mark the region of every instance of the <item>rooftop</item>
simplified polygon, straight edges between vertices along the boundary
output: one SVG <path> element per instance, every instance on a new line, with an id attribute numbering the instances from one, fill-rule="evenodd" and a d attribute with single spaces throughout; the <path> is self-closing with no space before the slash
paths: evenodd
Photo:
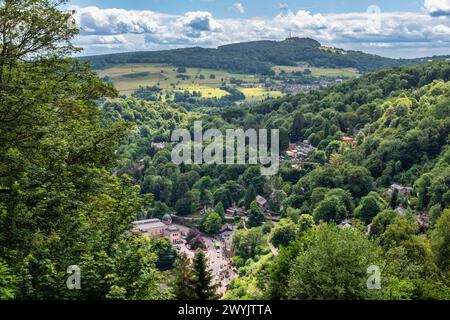
<path id="1" fill-rule="evenodd" d="M 158 219 L 148 219 L 146 220 L 134 221 L 133 224 L 136 227 L 142 230 L 143 228 L 144 230 L 146 229 L 162 227 L 166 227 L 167 226 Z"/>
<path id="2" fill-rule="evenodd" d="M 166 230 L 170 232 L 176 232 L 181 230 L 177 227 L 175 226 L 169 226 L 171 227 L 167 227 Z"/>
<path id="3" fill-rule="evenodd" d="M 267 202 L 267 200 L 261 196 L 259 194 L 256 198 L 256 202 L 260 205 L 265 205 Z"/>

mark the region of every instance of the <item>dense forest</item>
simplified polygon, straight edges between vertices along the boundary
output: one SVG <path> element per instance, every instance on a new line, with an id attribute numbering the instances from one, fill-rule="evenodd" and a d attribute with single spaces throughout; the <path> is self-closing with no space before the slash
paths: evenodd
<path id="1" fill-rule="evenodd" d="M 100 80 L 89 64 L 67 56 L 77 51 L 69 42 L 79 30 L 67 28 L 68 15 L 46 0 L 0 1 L 0 137 L 0 299 L 365 299 L 450 299 L 450 63 L 442 61 L 379 70 L 325 89 L 285 97 L 258 104 L 233 104 L 228 106 L 188 110 L 184 101 L 153 101 L 142 88 L 130 97 L 119 97 L 113 86 Z M 290 143 L 308 140 L 314 149 L 306 162 L 282 161 L 279 173 L 269 177 L 262 175 L 260 165 L 175 164 L 171 160 L 170 134 L 176 128 L 192 129 L 195 120 L 202 120 L 204 129 L 256 128 L 280 129 L 280 144 L 284 152 Z M 167 239 L 148 238 L 130 231 L 134 220 L 144 218 L 161 218 L 166 214 L 202 217 L 195 225 L 197 234 L 188 234 L 189 238 L 198 239 L 200 232 L 214 236 L 225 222 L 225 210 L 234 205 L 247 209 L 246 220 L 236 216 L 233 222 L 237 230 L 232 237 L 233 265 L 239 275 L 221 298 L 217 294 L 204 252 L 199 248 L 192 262 L 175 251 Z M 291 39 L 280 43 L 264 42 L 220 47 L 215 51 L 232 68 L 240 55 L 239 63 L 263 72 L 270 63 L 290 63 L 308 58 L 291 55 L 307 53 L 324 60 L 316 63 L 330 66 L 350 62 L 315 54 L 321 45 L 312 40 Z M 67 267 L 75 264 L 83 270 L 82 290 L 67 290 Z M 367 287 L 368 269 L 372 266 L 381 272 L 381 284 L 375 291 Z M 248 62 L 242 52 L 252 52 L 254 46 L 267 44 L 282 49 L 258 50 L 257 64 Z M 268 209 L 279 219 L 270 222 L 255 200 L 258 195 L 268 199 Z M 371 61 L 353 56 L 353 67 L 369 72 Z M 122 59 L 139 59 L 139 55 L 108 56 L 101 64 L 120 63 Z M 176 59 L 176 51 L 157 59 Z M 397 63 L 380 60 L 380 67 Z M 185 52 L 209 50 L 193 48 Z M 344 137 L 351 137 L 352 143 L 346 143 Z M 298 45 L 308 49 L 293 50 Z"/>
<path id="2" fill-rule="evenodd" d="M 419 59 L 392 59 L 355 51 L 346 51 L 339 49 L 333 49 L 323 48 L 319 42 L 308 38 L 289 38 L 283 41 L 258 41 L 220 46 L 216 49 L 199 47 L 160 51 L 124 53 L 84 57 L 83 60 L 91 62 L 94 69 L 103 69 L 117 64 L 136 63 L 166 63 L 181 67 L 205 68 L 210 69 L 225 70 L 231 72 L 252 74 L 271 75 L 275 72 L 270 67 L 278 65 L 294 66 L 301 62 L 316 67 L 345 68 L 354 68 L 363 73 L 373 71 L 380 68 L 406 65 L 427 62 L 429 58 Z M 433 59 L 444 60 L 449 57 L 433 57 Z"/>
<path id="3" fill-rule="evenodd" d="M 202 119 L 206 128 L 280 128 L 282 144 L 286 149 L 289 141 L 309 140 L 317 149 L 311 157 L 311 161 L 299 169 L 288 162 L 282 163 L 279 175 L 269 178 L 263 177 L 257 166 L 220 165 L 187 165 L 179 167 L 170 162 L 170 144 L 162 150 L 147 148 L 145 141 L 169 141 L 170 126 L 157 119 L 157 129 L 152 136 L 146 128 L 155 118 L 149 118 L 136 107 L 144 103 L 133 99 L 113 100 L 106 103 L 107 111 L 118 106 L 124 111 L 115 113 L 118 121 L 123 114 L 134 113 L 142 129 L 124 147 L 122 172 L 131 175 L 140 186 L 142 194 L 151 193 L 155 197 L 147 217 L 159 217 L 172 212 L 188 216 L 203 207 L 213 208 L 198 227 L 208 231 L 219 228 L 223 223 L 223 209 L 235 204 L 248 208 L 249 228 L 238 231 L 234 239 L 235 252 L 234 263 L 240 274 L 226 298 L 276 299 L 283 298 L 319 299 L 324 298 L 349 299 L 409 299 L 448 298 L 450 293 L 448 285 L 448 231 L 450 198 L 449 123 L 450 63 L 435 62 L 430 64 L 378 71 L 363 77 L 323 90 L 272 100 L 263 104 L 229 107 L 224 110 L 215 109 L 206 114 L 186 113 L 175 104 L 164 112 L 182 112 L 178 124 L 191 129 L 193 120 Z M 366 270 L 361 267 L 370 260 L 377 262 L 388 276 L 382 281 L 384 290 L 375 292 L 365 289 Z M 269 198 L 269 207 L 283 218 L 275 227 L 253 203 L 257 194 Z M 388 195 L 388 187 L 394 183 L 412 187 L 413 193 Z M 312 277 L 307 272 L 313 261 L 323 279 Z M 347 278 L 335 279 L 335 266 L 341 265 Z M 267 240 L 280 249 L 280 254 L 274 258 L 267 245 Z M 341 138 L 353 135 L 358 144 L 348 146 Z M 420 213 L 431 220 L 425 227 L 416 221 Z M 321 286 L 330 286 L 328 291 L 314 291 L 317 281 L 325 281 Z M 342 229 L 334 226 L 351 220 L 351 229 Z M 347 242 L 349 246 L 339 251 L 338 242 Z M 219 225 L 211 229 L 211 219 Z M 162 107 L 154 104 L 150 108 L 157 110 Z M 291 266 L 291 261 L 305 260 Z M 332 286 L 334 280 L 342 286 Z"/>

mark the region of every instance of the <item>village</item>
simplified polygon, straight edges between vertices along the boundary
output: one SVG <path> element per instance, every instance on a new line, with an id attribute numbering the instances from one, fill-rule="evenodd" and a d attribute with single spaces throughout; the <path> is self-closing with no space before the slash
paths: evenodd
<path id="1" fill-rule="evenodd" d="M 231 241 L 235 228 L 230 224 L 225 224 L 222 228 L 217 236 L 213 237 L 190 228 L 181 224 L 174 223 L 171 216 L 167 214 L 160 220 L 155 218 L 137 221 L 133 222 L 133 230 L 138 232 L 150 238 L 155 237 L 160 238 L 165 237 L 170 241 L 179 254 L 184 254 L 192 261 L 198 246 L 193 243 L 200 243 L 205 249 L 205 253 L 209 263 L 209 268 L 212 272 L 214 284 L 217 284 L 217 293 L 222 294 L 228 289 L 231 282 L 237 275 L 237 271 L 232 267 L 231 256 Z"/>
<path id="2" fill-rule="evenodd" d="M 191 261 L 192 261 L 198 248 L 204 249 L 205 255 L 209 262 L 209 268 L 212 272 L 214 285 L 217 285 L 217 294 L 224 294 L 228 289 L 231 283 L 237 276 L 237 270 L 232 264 L 233 251 L 232 244 L 233 235 L 238 228 L 232 224 L 237 218 L 241 220 L 245 229 L 248 221 L 247 211 L 244 207 L 240 207 L 234 205 L 225 211 L 225 220 L 227 221 L 221 228 L 217 234 L 213 236 L 203 233 L 196 229 L 186 226 L 190 222 L 197 220 L 201 218 L 192 218 L 166 214 L 160 219 L 154 218 L 142 220 L 134 221 L 132 230 L 148 237 L 167 238 L 180 255 L 185 255 Z M 260 195 L 257 195 L 255 202 L 264 214 L 267 221 L 271 221 L 275 224 L 279 221 L 280 217 L 274 212 L 270 211 L 268 205 L 269 201 Z M 208 208 L 204 208 L 200 210 L 204 214 L 207 212 Z M 272 248 L 273 253 L 277 249 Z"/>

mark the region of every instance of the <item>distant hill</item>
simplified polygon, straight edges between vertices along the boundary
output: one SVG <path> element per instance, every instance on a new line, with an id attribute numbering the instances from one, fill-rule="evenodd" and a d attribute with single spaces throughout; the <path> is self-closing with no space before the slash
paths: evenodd
<path id="1" fill-rule="evenodd" d="M 348 51 L 340 49 L 323 47 L 318 41 L 308 38 L 289 38 L 282 41 L 259 41 L 240 43 L 221 46 L 217 48 L 204 48 L 198 47 L 159 51 L 134 52 L 84 57 L 80 59 L 90 61 L 95 69 L 104 69 L 118 64 L 137 63 L 166 63 L 181 67 L 204 68 L 222 70 L 239 73 L 268 75 L 273 74 L 272 66 L 277 65 L 293 66 L 304 63 L 314 67 L 341 68 L 354 68 L 363 73 L 386 67 L 402 66 L 427 62 L 432 58 L 414 59 L 393 59 L 356 51 Z M 444 60 L 449 57 L 434 57 L 435 60 Z"/>

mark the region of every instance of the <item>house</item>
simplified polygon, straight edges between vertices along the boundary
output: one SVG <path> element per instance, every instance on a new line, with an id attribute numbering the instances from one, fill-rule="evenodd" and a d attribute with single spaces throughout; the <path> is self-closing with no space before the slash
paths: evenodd
<path id="1" fill-rule="evenodd" d="M 309 154 L 315 150 L 315 148 L 310 144 L 308 140 L 304 140 L 303 142 L 300 142 L 296 144 L 289 143 L 289 148 L 286 152 L 287 157 L 293 160 L 307 161 L 308 159 Z"/>
<path id="2" fill-rule="evenodd" d="M 408 187 L 407 187 L 397 184 L 392 184 L 389 188 L 387 192 L 387 193 L 391 198 L 395 191 L 398 191 L 399 194 L 404 197 L 412 193 L 413 189 L 414 188 Z"/>
<path id="3" fill-rule="evenodd" d="M 145 235 L 150 238 L 155 237 L 160 238 L 165 237 L 169 239 L 171 243 L 175 244 L 180 242 L 182 234 L 179 228 L 172 225 L 172 219 L 170 215 L 165 215 L 162 221 L 158 219 L 150 219 L 138 221 L 133 222 L 133 230 L 140 233 Z"/>
<path id="4" fill-rule="evenodd" d="M 430 219 L 427 215 L 422 213 L 416 216 L 416 222 L 417 222 L 419 226 L 419 230 L 422 232 L 425 232 L 426 229 L 430 227 L 431 224 Z"/>
<path id="5" fill-rule="evenodd" d="M 226 210 L 226 216 L 233 217 L 236 215 L 237 216 L 245 216 L 247 213 L 247 209 L 246 211 L 245 207 L 236 207 L 234 204 L 233 206 L 227 209 Z"/>
<path id="6" fill-rule="evenodd" d="M 267 211 L 268 207 L 268 203 L 267 199 L 266 199 L 259 195 L 257 195 L 256 200 L 257 203 L 261 210 L 266 211 Z"/>
<path id="7" fill-rule="evenodd" d="M 178 227 L 174 226 L 168 226 L 164 231 L 164 236 L 169 239 L 172 244 L 177 244 L 181 242 L 181 231 Z"/>
<path id="8" fill-rule="evenodd" d="M 158 219 L 149 219 L 145 220 L 137 221 L 133 222 L 133 229 L 149 237 L 163 237 L 164 235 L 164 231 L 167 226 Z"/>
<path id="9" fill-rule="evenodd" d="M 286 153 L 289 158 L 297 159 L 298 157 L 298 151 L 296 150 L 289 150 L 291 151 L 287 151 Z"/>
<path id="10" fill-rule="evenodd" d="M 343 142 L 347 145 L 354 145 L 356 144 L 356 140 L 352 137 L 348 136 L 344 136 L 342 139 Z"/>

